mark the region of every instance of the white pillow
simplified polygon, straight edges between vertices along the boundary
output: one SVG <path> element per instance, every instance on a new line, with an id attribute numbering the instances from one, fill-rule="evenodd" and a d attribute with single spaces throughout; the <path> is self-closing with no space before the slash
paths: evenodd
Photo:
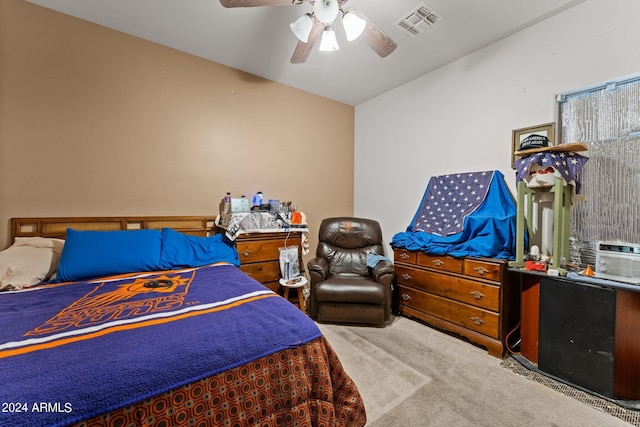
<path id="1" fill-rule="evenodd" d="M 15 244 L 0 252 L 0 290 L 15 289 L 20 289 L 38 284 L 46 280 L 56 271 L 65 240 L 37 237 L 28 237 L 24 238 L 17 238 Z"/>

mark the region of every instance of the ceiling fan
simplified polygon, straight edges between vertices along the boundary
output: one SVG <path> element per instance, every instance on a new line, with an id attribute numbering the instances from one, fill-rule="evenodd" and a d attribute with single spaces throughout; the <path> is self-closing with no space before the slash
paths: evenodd
<path id="1" fill-rule="evenodd" d="M 398 45 L 389 36 L 358 10 L 353 8 L 343 9 L 348 0 L 220 0 L 221 5 L 228 8 L 241 7 L 298 5 L 307 2 L 313 5 L 313 12 L 304 14 L 297 20 L 290 24 L 291 29 L 299 40 L 291 58 L 290 62 L 296 64 L 304 63 L 307 59 L 317 38 L 322 34 L 320 50 L 335 50 L 339 49 L 332 26 L 340 14 L 348 41 L 352 41 L 359 37 L 381 57 L 385 57 L 395 50 Z"/>

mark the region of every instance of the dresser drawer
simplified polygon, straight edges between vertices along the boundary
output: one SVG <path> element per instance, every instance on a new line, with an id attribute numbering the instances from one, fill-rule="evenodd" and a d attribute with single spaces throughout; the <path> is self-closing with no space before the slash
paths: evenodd
<path id="1" fill-rule="evenodd" d="M 462 266 L 463 260 L 454 258 L 447 256 L 440 256 L 428 255 L 421 252 L 417 254 L 417 264 L 422 266 L 439 270 L 457 273 L 462 273 L 463 269 Z"/>
<path id="2" fill-rule="evenodd" d="M 284 247 L 284 241 L 281 239 L 254 239 L 250 240 L 236 239 L 236 246 L 241 264 L 267 261 L 278 260 L 279 258 L 279 248 Z M 291 237 L 286 242 L 287 246 L 295 246 L 300 247 L 300 237 Z"/>
<path id="3" fill-rule="evenodd" d="M 479 308 L 407 287 L 399 285 L 400 304 L 428 314 L 454 324 L 496 339 L 500 339 L 499 328 L 499 314 Z"/>
<path id="4" fill-rule="evenodd" d="M 280 270 L 278 261 L 265 262 L 248 264 L 242 264 L 239 268 L 248 275 L 259 282 L 263 283 L 272 282 L 277 282 L 280 278 Z"/>
<path id="5" fill-rule="evenodd" d="M 500 307 L 500 287 L 478 282 L 451 275 L 444 275 L 434 272 L 400 266 L 398 264 L 395 268 L 396 280 L 398 284 L 403 284 L 421 290 L 447 298 L 462 302 L 493 311 L 498 312 Z"/>
<path id="6" fill-rule="evenodd" d="M 483 261 L 484 260 L 466 259 L 464 262 L 464 266 L 463 273 L 466 275 L 480 278 L 493 281 L 501 282 L 502 264 Z"/>
<path id="7" fill-rule="evenodd" d="M 399 249 L 394 249 L 394 262 L 402 262 L 412 264 L 416 264 L 416 252 L 407 250 L 402 248 L 397 248 Z"/>

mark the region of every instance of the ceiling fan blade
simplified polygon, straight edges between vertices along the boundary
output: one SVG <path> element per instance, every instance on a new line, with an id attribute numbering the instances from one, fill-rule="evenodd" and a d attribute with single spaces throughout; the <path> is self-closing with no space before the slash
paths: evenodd
<path id="1" fill-rule="evenodd" d="M 322 31 L 325 26 L 321 22 L 314 18 L 312 28 L 307 42 L 298 41 L 298 43 L 294 51 L 290 60 L 291 63 L 296 64 L 304 63 L 307 59 L 311 51 L 316 40 Z"/>
<path id="2" fill-rule="evenodd" d="M 366 26 L 364 31 L 360 38 L 381 57 L 385 57 L 394 51 L 398 44 L 393 40 L 383 31 L 378 27 L 369 19 L 357 9 L 349 8 L 345 12 L 349 11 L 354 13 L 362 19 L 366 20 Z"/>
<path id="3" fill-rule="evenodd" d="M 295 5 L 302 4 L 305 0 L 220 0 L 221 5 L 228 8 L 239 7 L 269 6 L 280 6 Z"/>

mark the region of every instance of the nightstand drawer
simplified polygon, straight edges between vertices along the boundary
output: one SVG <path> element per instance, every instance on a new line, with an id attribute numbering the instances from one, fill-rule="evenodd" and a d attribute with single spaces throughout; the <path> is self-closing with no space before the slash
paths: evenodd
<path id="1" fill-rule="evenodd" d="M 236 246 L 241 264 L 277 260 L 279 259 L 279 248 L 284 247 L 284 236 L 280 239 L 265 239 L 245 240 L 241 238 L 236 240 Z M 287 246 L 295 246 L 300 247 L 300 237 L 291 237 L 286 242 Z"/>
<path id="2" fill-rule="evenodd" d="M 500 304 L 500 291 L 499 287 L 474 281 L 451 275 L 442 275 L 436 272 L 432 272 L 418 269 L 414 269 L 396 265 L 395 270 L 396 280 L 398 284 L 402 284 L 440 296 L 469 304 L 489 310 L 499 312 Z"/>
<path id="3" fill-rule="evenodd" d="M 478 308 L 469 305 L 403 286 L 399 286 L 400 304 L 420 311 L 443 320 L 496 339 L 500 339 L 499 330 L 499 314 Z"/>
<path id="4" fill-rule="evenodd" d="M 279 261 L 272 261 L 268 262 L 264 262 L 242 265 L 238 268 L 254 279 L 262 283 L 272 282 L 276 282 L 280 279 L 281 275 L 280 276 Z"/>

